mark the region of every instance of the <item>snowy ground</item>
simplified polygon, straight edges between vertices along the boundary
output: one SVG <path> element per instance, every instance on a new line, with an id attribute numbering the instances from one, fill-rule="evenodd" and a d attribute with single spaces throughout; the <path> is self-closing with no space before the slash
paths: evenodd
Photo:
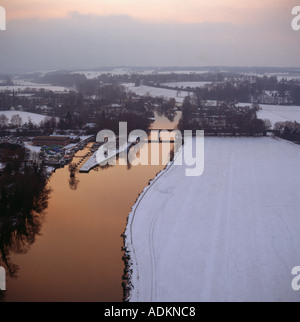
<path id="1" fill-rule="evenodd" d="M 155 71 L 155 73 L 160 74 L 204 74 L 209 72 L 208 70 L 206 71 L 202 70 L 204 71 L 198 70 L 171 70 L 169 71 Z"/>
<path id="2" fill-rule="evenodd" d="M 300 106 L 289 106 L 273 105 L 259 104 L 262 109 L 262 110 L 258 111 L 257 116 L 261 119 L 269 119 L 274 127 L 275 122 L 295 121 L 300 122 Z M 237 105 L 242 106 L 249 106 L 252 104 L 246 103 L 240 103 Z"/>
<path id="3" fill-rule="evenodd" d="M 3 114 L 7 116 L 8 120 L 9 123 L 10 121 L 12 116 L 15 115 L 19 115 L 22 119 L 22 123 L 28 123 L 30 118 L 32 123 L 38 125 L 40 125 L 41 121 L 43 121 L 45 120 L 47 116 L 42 115 L 38 114 L 20 111 L 0 111 L 0 115 Z"/>
<path id="4" fill-rule="evenodd" d="M 91 70 L 87 71 L 79 70 L 80 71 L 75 71 L 72 73 L 82 74 L 86 76 L 86 78 L 91 79 L 96 78 L 104 74 L 119 75 L 123 75 L 130 74 L 134 73 L 134 71 L 127 68 L 114 68 L 110 70 L 96 71 Z"/>
<path id="5" fill-rule="evenodd" d="M 24 142 L 26 148 L 29 149 L 32 154 L 35 153 L 35 154 L 39 154 L 41 151 L 41 147 L 39 146 L 34 146 L 33 147 L 32 142 Z"/>
<path id="6" fill-rule="evenodd" d="M 195 74 L 201 74 L 206 73 L 209 71 L 189 70 L 179 70 L 161 71 L 153 69 L 145 68 L 144 70 L 140 69 L 137 71 L 129 67 L 127 68 L 112 68 L 111 70 L 95 71 L 89 70 L 91 71 L 84 71 L 80 70 L 78 71 L 74 71 L 74 73 L 84 74 L 87 78 L 91 79 L 107 73 L 114 75 L 136 74 L 144 75 L 155 74 L 190 74 L 192 73 Z"/>
<path id="7" fill-rule="evenodd" d="M 272 122 L 273 126 L 276 122 L 295 121 L 296 121 L 300 123 L 300 106 L 287 106 L 269 105 L 265 105 L 261 104 L 262 110 L 257 113 L 258 117 L 262 119 L 268 119 Z"/>
<path id="8" fill-rule="evenodd" d="M 258 118 L 265 119 L 269 119 L 273 126 L 276 122 L 295 121 L 300 122 L 300 106 L 287 106 L 273 105 L 259 104 L 262 110 L 257 113 Z M 155 97 L 163 97 L 168 99 L 173 98 L 175 99 L 177 103 L 183 103 L 185 97 L 190 95 L 190 93 L 186 91 L 182 91 L 178 92 L 177 90 L 158 88 L 147 86 L 140 86 L 136 87 L 132 82 L 128 84 L 123 84 L 128 90 L 134 92 L 136 95 L 141 96 L 149 95 Z M 238 106 L 250 106 L 252 103 L 239 103 Z M 168 87 L 173 84 L 183 85 L 185 83 L 168 83 Z M 215 101 L 209 101 L 207 102 L 215 103 Z M 204 86 L 205 82 L 200 82 L 204 85 L 201 86 Z M 190 81 L 186 84 L 192 84 Z M 199 82 L 195 83 L 199 84 Z M 192 87 L 194 86 L 188 85 Z"/>
<path id="9" fill-rule="evenodd" d="M 201 87 L 199 88 L 206 87 L 204 86 L 212 83 L 210 82 L 173 82 L 169 83 L 164 83 L 160 85 L 162 85 L 174 88 L 178 87 L 181 88 L 185 88 L 187 87 L 194 88 Z"/>
<path id="10" fill-rule="evenodd" d="M 268 76 L 266 77 L 276 76 L 278 81 L 279 81 L 284 78 L 285 79 L 289 81 L 290 80 L 296 80 L 300 79 L 300 77 L 299 75 L 295 75 L 287 73 L 264 73 L 244 72 L 243 75 L 252 76 L 261 77 Z"/>
<path id="11" fill-rule="evenodd" d="M 126 84 L 121 84 L 125 87 L 130 91 L 134 93 L 139 96 L 144 96 L 149 95 L 153 97 L 163 97 L 167 99 L 173 98 L 179 103 L 183 103 L 185 97 L 189 95 L 189 92 L 183 91 L 178 92 L 177 90 L 159 88 L 147 86 L 144 85 L 136 87 L 133 83 L 128 83 Z"/>
<path id="12" fill-rule="evenodd" d="M 103 74 L 107 73 L 103 71 L 76 71 L 72 73 L 75 74 L 81 74 L 85 76 L 86 76 L 87 79 L 93 79 L 97 78 Z"/>
<path id="13" fill-rule="evenodd" d="M 300 265 L 300 218 L 299 214 L 300 204 L 299 192 L 300 188 L 300 173 L 299 169 L 300 147 L 287 141 L 265 138 L 205 138 L 205 173 L 199 177 L 185 177 L 185 166 L 172 166 L 163 171 L 144 191 L 133 208 L 129 218 L 126 230 L 126 245 L 130 250 L 133 271 L 132 282 L 131 301 L 300 301 L 300 292 L 294 291 L 291 287 L 293 267 Z"/>
<path id="14" fill-rule="evenodd" d="M 23 80 L 17 80 L 13 86 L 0 86 L 0 92 L 9 90 L 12 91 L 24 91 L 28 88 L 37 90 L 44 89 L 49 91 L 58 92 L 69 92 L 70 89 L 65 87 L 57 86 L 53 86 L 49 84 L 38 84 Z"/>

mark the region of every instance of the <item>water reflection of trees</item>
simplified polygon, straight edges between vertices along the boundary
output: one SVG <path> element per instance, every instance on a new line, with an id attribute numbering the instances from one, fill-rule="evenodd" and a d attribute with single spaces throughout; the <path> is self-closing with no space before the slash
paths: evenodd
<path id="1" fill-rule="evenodd" d="M 76 191 L 78 189 L 79 181 L 77 177 L 76 178 L 77 170 L 77 164 L 73 163 L 72 162 L 69 166 L 70 177 L 69 180 L 69 186 L 71 190 Z"/>
<path id="2" fill-rule="evenodd" d="M 24 168 L 20 171 L 16 171 L 9 175 L 4 170 L 0 175 L 0 261 L 0 265 L 4 267 L 8 276 L 16 278 L 19 267 L 11 261 L 10 257 L 11 253 L 23 254 L 27 252 L 35 241 L 41 229 L 45 210 L 48 206 L 48 202 L 50 189 L 46 188 L 46 179 L 43 173 L 43 168 L 38 166 Z"/>

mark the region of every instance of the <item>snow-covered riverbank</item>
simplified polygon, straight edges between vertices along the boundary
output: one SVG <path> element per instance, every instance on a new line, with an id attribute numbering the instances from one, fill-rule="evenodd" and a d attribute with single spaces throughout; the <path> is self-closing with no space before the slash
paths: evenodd
<path id="1" fill-rule="evenodd" d="M 300 171 L 299 167 L 300 147 L 289 142 L 267 138 L 205 138 L 205 169 L 202 177 L 185 177 L 185 166 L 169 166 L 156 177 L 140 196 L 128 218 L 125 245 L 129 251 L 132 272 L 131 281 L 134 287 L 130 294 L 130 301 L 300 301 L 300 292 L 293 291 L 291 284 L 293 277 L 291 273 L 294 266 L 300 265 L 300 222 L 299 209 Z"/>

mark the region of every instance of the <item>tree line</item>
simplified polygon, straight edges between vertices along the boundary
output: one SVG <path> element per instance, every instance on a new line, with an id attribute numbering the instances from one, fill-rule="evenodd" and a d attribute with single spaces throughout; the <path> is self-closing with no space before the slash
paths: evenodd
<path id="1" fill-rule="evenodd" d="M 269 77 L 265 76 L 263 77 L 256 77 L 254 81 L 247 80 L 235 82 L 229 81 L 223 83 L 215 84 L 213 86 L 202 88 L 197 88 L 193 91 L 198 99 L 207 100 L 214 100 L 231 102 L 233 101 L 246 102 L 250 102 L 252 97 L 254 98 L 263 93 L 263 91 L 276 91 L 279 97 L 284 97 L 289 96 L 293 103 L 300 106 L 300 84 L 293 80 L 288 81 L 284 80 L 278 81 L 277 77 L 273 76 Z"/>
<path id="2" fill-rule="evenodd" d="M 16 253 L 26 253 L 40 231 L 43 220 L 43 212 L 48 206 L 48 202 L 50 190 L 46 186 L 46 179 L 44 175 L 43 166 L 36 164 L 29 166 L 24 165 L 24 150 L 17 146 L 0 146 L 2 150 L 0 161 L 6 165 L 4 169 L 0 172 L 0 265 L 6 268 L 8 275 L 12 277 L 16 277 L 19 267 L 11 262 L 10 255 L 12 251 Z"/>
<path id="3" fill-rule="evenodd" d="M 213 106 L 206 106 L 203 102 L 199 104 L 201 105 L 193 104 L 188 97 L 184 99 L 182 116 L 177 127 L 182 131 L 187 130 L 204 130 L 206 134 L 217 135 L 231 134 L 232 135 L 259 135 L 266 134 L 268 122 L 257 118 L 256 112 L 259 110 L 259 106 L 255 104 L 250 107 L 238 107 L 233 103 L 222 102 Z"/>
<path id="4" fill-rule="evenodd" d="M 275 123 L 274 128 L 274 134 L 279 137 L 287 140 L 295 142 L 299 144 L 300 144 L 300 123 L 296 122 L 287 121 L 285 122 L 279 122 Z"/>

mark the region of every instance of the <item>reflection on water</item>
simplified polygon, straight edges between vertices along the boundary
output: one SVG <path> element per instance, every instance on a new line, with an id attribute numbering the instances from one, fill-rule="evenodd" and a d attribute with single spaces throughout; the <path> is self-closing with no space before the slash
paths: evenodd
<path id="1" fill-rule="evenodd" d="M 43 222 L 42 217 L 33 213 L 30 218 L 26 217 L 7 241 L 6 251 L 9 256 L 9 263 L 17 263 L 19 270 L 17 279 L 9 277 L 7 281 L 6 301 L 122 301 L 123 292 L 121 284 L 124 267 L 121 248 L 123 244 L 121 235 L 126 225 L 127 216 L 140 193 L 164 166 L 160 165 L 152 166 L 118 166 L 102 168 L 97 167 L 88 174 L 78 172 L 80 161 L 89 151 L 88 146 L 85 150 L 79 151 L 74 159 L 74 165 L 57 170 L 50 178 L 46 191 L 50 198 Z M 165 117 L 160 118 L 156 114 L 157 120 L 152 128 L 174 128 L 178 122 L 171 123 Z M 13 264 L 9 265 L 13 272 Z M 4 229 L 9 235 L 9 230 Z M 151 152 L 149 146 L 149 157 Z"/>
<path id="2" fill-rule="evenodd" d="M 44 215 L 44 211 L 48 205 L 48 197 L 51 189 L 45 188 L 45 178 L 42 174 L 42 168 L 34 167 L 33 169 L 27 168 L 21 171 L 17 171 L 10 173 L 2 173 L 0 177 L 1 196 L 0 201 L 0 265 L 5 268 L 6 273 L 9 278 L 14 279 L 18 277 L 19 267 L 14 260 L 12 253 L 17 254 L 27 254 L 34 242 L 41 229 Z M 6 299 L 6 292 L 1 292 L 0 299 Z"/>
<path id="3" fill-rule="evenodd" d="M 159 111 L 155 112 L 155 121 L 151 126 L 152 129 L 172 129 L 176 128 L 179 121 L 181 117 L 182 112 L 180 111 L 175 112 L 177 113 L 173 113 L 168 115 L 162 111 Z"/>
<path id="4" fill-rule="evenodd" d="M 70 189 L 75 191 L 78 188 L 79 180 L 76 176 L 77 174 L 77 169 L 78 165 L 77 164 L 72 162 L 69 166 L 70 177 L 69 181 L 69 185 Z"/>

